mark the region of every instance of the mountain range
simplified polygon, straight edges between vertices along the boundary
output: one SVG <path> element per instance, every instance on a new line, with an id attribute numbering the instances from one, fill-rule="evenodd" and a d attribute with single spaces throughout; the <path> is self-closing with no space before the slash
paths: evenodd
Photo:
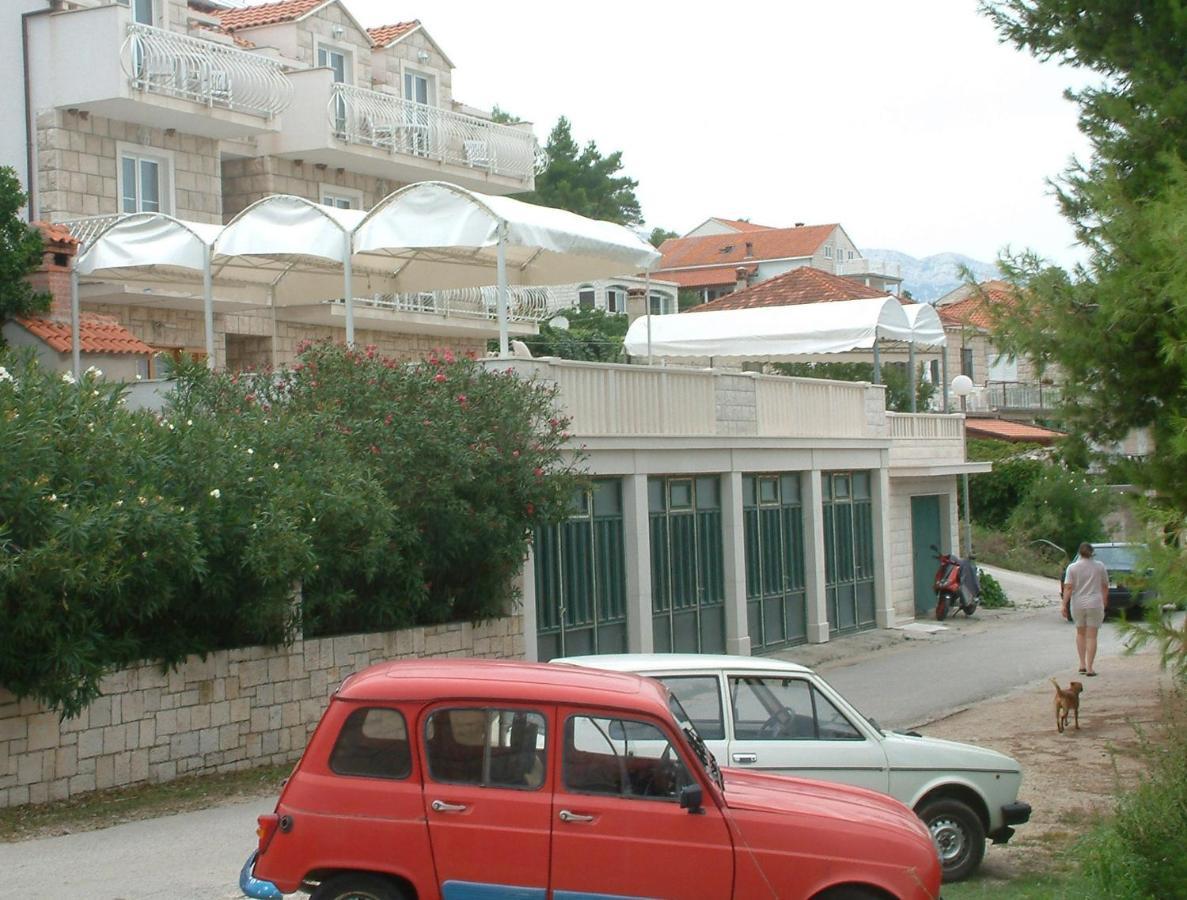
<path id="1" fill-rule="evenodd" d="M 920 302 L 933 302 L 961 284 L 965 280 L 960 267 L 967 267 L 978 282 L 1000 278 L 1001 274 L 996 264 L 983 262 L 957 253 L 948 252 L 917 258 L 898 251 L 887 249 L 861 249 L 861 254 L 868 259 L 896 263 L 901 267 L 902 289 L 909 292 L 914 299 Z"/>

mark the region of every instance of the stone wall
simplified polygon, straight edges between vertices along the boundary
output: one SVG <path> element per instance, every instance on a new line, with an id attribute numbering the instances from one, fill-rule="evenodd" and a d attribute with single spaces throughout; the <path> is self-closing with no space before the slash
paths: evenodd
<path id="1" fill-rule="evenodd" d="M 296 160 L 267 156 L 259 156 L 251 158 L 227 159 L 222 164 L 222 205 L 228 220 L 255 201 L 274 194 L 292 194 L 317 202 L 321 201 L 322 190 L 344 189 L 338 193 L 358 194 L 361 198 L 359 208 L 369 209 L 390 193 L 404 186 L 402 182 Z"/>
<path id="2" fill-rule="evenodd" d="M 58 800 L 100 789 L 166 781 L 185 775 L 217 773 L 291 761 L 300 755 L 332 692 L 346 676 L 380 660 L 445 656 L 523 659 L 525 648 L 520 615 L 476 625 L 466 623 L 302 641 L 287 647 L 253 647 L 212 653 L 204 660 L 193 656 L 175 670 L 163 673 L 158 665 L 143 665 L 116 672 L 102 681 L 103 694 L 77 717 L 60 721 L 58 714 L 32 699 L 19 700 L 0 688 L 0 808 Z"/>

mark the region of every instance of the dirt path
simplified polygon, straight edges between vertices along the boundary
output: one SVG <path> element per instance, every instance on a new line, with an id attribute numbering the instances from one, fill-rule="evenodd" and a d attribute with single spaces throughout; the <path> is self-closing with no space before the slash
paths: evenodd
<path id="1" fill-rule="evenodd" d="M 1030 822 L 1020 827 L 1009 845 L 988 847 L 981 877 L 1008 879 L 1022 872 L 1046 869 L 1070 841 L 1087 830 L 1096 815 L 1110 811 L 1118 789 L 1131 785 L 1143 765 L 1138 751 L 1138 730 L 1160 719 L 1160 690 L 1171 683 L 1158 669 L 1157 659 L 1150 653 L 1104 660 L 1098 677 L 1088 678 L 1069 672 L 1057 676 L 1062 687 L 1075 678 L 1086 685 L 1081 698 L 1080 730 L 1055 731 L 1052 687 L 1049 682 L 1031 686 L 948 717 L 921 729 L 924 734 L 992 747 L 1019 759 L 1025 776 L 1019 798 L 1031 803 L 1034 810 Z"/>

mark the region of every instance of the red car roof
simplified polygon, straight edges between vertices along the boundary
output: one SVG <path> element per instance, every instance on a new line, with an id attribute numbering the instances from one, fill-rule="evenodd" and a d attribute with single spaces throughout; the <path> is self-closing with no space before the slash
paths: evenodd
<path id="1" fill-rule="evenodd" d="M 393 701 L 415 699 L 457 698 L 606 705 L 661 713 L 667 709 L 666 690 L 657 683 L 637 675 L 550 664 L 474 659 L 446 658 L 405 660 L 376 664 L 348 678 L 337 693 L 339 699 Z"/>

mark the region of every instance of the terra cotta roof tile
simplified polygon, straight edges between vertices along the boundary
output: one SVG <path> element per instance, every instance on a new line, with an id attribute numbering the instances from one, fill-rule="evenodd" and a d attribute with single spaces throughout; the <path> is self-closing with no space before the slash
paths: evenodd
<path id="1" fill-rule="evenodd" d="M 418 19 L 394 24 L 368 28 L 367 33 L 378 47 L 385 47 L 397 39 L 404 36 L 421 24 Z"/>
<path id="2" fill-rule="evenodd" d="M 988 438 L 1017 442 L 1028 442 L 1048 445 L 1065 436 L 1065 433 L 1034 425 L 993 418 L 968 418 L 965 423 L 966 433 L 969 437 Z"/>
<path id="3" fill-rule="evenodd" d="M 803 266 L 704 304 L 690 308 L 687 312 L 695 312 L 782 306 L 861 299 L 891 297 L 889 293 L 864 285 L 857 281 L 828 273 L 813 267 Z M 676 273 L 665 273 L 664 278 L 671 281 Z"/>
<path id="4" fill-rule="evenodd" d="M 991 281 L 980 284 L 967 297 L 935 308 L 943 324 L 950 327 L 969 326 L 991 331 L 994 324 L 991 308 L 995 306 L 1012 306 L 1016 301 L 1015 289 L 1009 283 L 1001 281 Z"/>
<path id="5" fill-rule="evenodd" d="M 696 266 L 715 266 L 763 260 L 811 257 L 839 226 L 832 224 L 787 228 L 762 228 L 737 234 L 720 234 L 668 239 L 659 247 L 662 257 L 657 272 Z"/>
<path id="6" fill-rule="evenodd" d="M 327 0 L 282 0 L 276 2 L 225 10 L 216 13 L 223 28 L 229 31 L 241 28 L 247 28 L 293 21 L 325 3 Z"/>
<path id="7" fill-rule="evenodd" d="M 662 280 L 675 283 L 682 287 L 714 287 L 736 284 L 738 266 L 723 266 L 719 267 L 667 272 L 663 275 Z M 742 266 L 748 276 L 753 274 L 758 265 Z"/>
<path id="8" fill-rule="evenodd" d="M 773 228 L 775 227 L 756 224 L 745 220 L 736 220 L 719 217 L 711 217 L 716 221 L 733 228 L 740 232 L 746 232 L 770 230 L 777 230 Z"/>
<path id="9" fill-rule="evenodd" d="M 152 354 L 155 350 L 134 335 L 112 317 L 91 313 L 83 313 L 80 317 L 80 350 L 84 353 L 129 354 Z M 42 317 L 15 317 L 14 320 L 57 352 L 68 353 L 72 348 L 72 334 L 70 322 Z"/>
<path id="10" fill-rule="evenodd" d="M 44 243 L 59 243 L 77 245 L 78 241 L 71 233 L 68 227 L 59 224 L 40 221 L 32 223 L 40 230 Z"/>

